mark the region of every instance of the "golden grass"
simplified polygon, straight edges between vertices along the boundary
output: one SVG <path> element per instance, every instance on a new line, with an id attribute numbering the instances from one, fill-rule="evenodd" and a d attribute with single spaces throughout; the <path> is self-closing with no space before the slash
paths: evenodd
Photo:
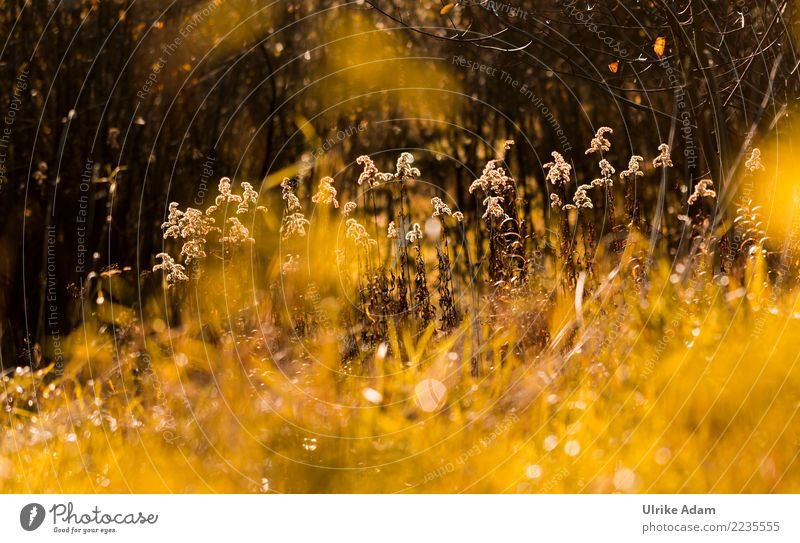
<path id="1" fill-rule="evenodd" d="M 277 214 L 252 215 L 237 244 L 219 249 L 203 241 L 209 256 L 185 270 L 193 279 L 146 298 L 140 311 L 135 303 L 137 283 L 122 273 L 106 273 L 83 304 L 84 326 L 65 338 L 52 338 L 34 358 L 34 371 L 21 367 L 2 377 L 3 433 L 0 443 L 0 492 L 799 492 L 800 372 L 797 347 L 800 328 L 797 239 L 788 235 L 780 253 L 764 251 L 756 209 L 735 227 L 740 246 L 725 253 L 722 227 L 714 232 L 700 207 L 692 219 L 693 249 L 669 256 L 669 241 L 661 241 L 650 258 L 649 242 L 629 214 L 624 244 L 596 238 L 586 209 L 559 216 L 540 246 L 544 255 L 538 263 L 514 242 L 522 237 L 518 225 L 498 236 L 499 227 L 517 221 L 516 183 L 496 163 L 483 188 L 499 195 L 501 218 L 466 216 L 464 229 L 449 216 L 441 238 L 411 241 L 406 282 L 408 300 L 428 299 L 438 316 L 430 325 L 421 324 L 418 312 L 386 316 L 402 297 L 402 287 L 379 285 L 387 271 L 401 274 L 400 245 L 385 234 L 390 219 L 426 205 L 423 198 L 384 184 L 405 207 L 393 216 L 386 197 L 358 199 L 362 226 L 322 205 L 303 224 L 303 236 L 285 236 L 276 249 Z M 438 305 L 451 291 L 436 284 L 452 261 L 452 293 L 459 315 L 452 330 Z M 281 185 L 288 212 L 298 213 L 303 207 L 289 182 Z M 472 276 L 465 262 L 465 250 L 490 265 Z M 416 246 L 427 263 L 427 278 L 420 280 L 413 260 Z M 574 225 L 583 234 L 570 246 L 563 237 Z"/>
<path id="2" fill-rule="evenodd" d="M 672 282 L 666 262 L 653 272 L 649 292 L 637 288 L 627 271 L 605 270 L 596 290 L 584 302 L 577 320 L 573 300 L 561 295 L 550 322 L 552 342 L 538 355 L 508 349 L 519 338 L 510 307 L 505 326 L 496 326 L 475 350 L 470 318 L 449 335 L 390 328 L 388 343 L 343 366 L 339 352 L 339 322 L 313 337 L 287 341 L 269 324 L 248 334 L 223 333 L 217 341 L 203 338 L 198 322 L 223 330 L 233 289 L 208 289 L 210 281 L 230 282 L 232 274 L 207 274 L 199 303 L 190 289 L 180 325 L 169 326 L 152 315 L 145 330 L 133 323 L 124 338 L 102 332 L 101 312 L 67 343 L 66 374 L 52 378 L 52 368 L 5 377 L 2 392 L 7 419 L 0 457 L 0 491 L 9 492 L 485 492 L 797 492 L 800 488 L 797 458 L 800 447 L 798 343 L 800 314 L 796 291 L 781 292 L 781 286 L 718 285 L 706 280 Z M 446 399 L 435 390 L 414 388 L 428 378 L 446 386 Z M 336 319 L 342 300 L 322 299 L 320 306 Z M 475 356 L 482 360 L 482 375 L 472 376 L 470 362 Z"/>

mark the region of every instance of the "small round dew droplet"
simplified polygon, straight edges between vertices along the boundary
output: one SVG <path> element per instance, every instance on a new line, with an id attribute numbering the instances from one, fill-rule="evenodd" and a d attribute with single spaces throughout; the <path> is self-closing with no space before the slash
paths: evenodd
<path id="1" fill-rule="evenodd" d="M 620 468 L 614 473 L 613 481 L 615 488 L 620 491 L 627 492 L 635 491 L 637 484 L 637 478 L 634 472 L 627 468 Z"/>
<path id="2" fill-rule="evenodd" d="M 447 388 L 442 382 L 435 379 L 424 379 L 417 384 L 415 388 L 415 399 L 420 408 L 424 411 L 429 412 L 433 412 L 444 406 L 447 396 Z"/>
<path id="3" fill-rule="evenodd" d="M 425 223 L 424 230 L 427 238 L 432 242 L 434 242 L 440 238 L 442 229 L 441 223 L 438 219 L 432 218 L 428 218 Z"/>
<path id="4" fill-rule="evenodd" d="M 580 452 L 580 443 L 576 440 L 570 440 L 565 444 L 564 448 L 565 454 L 571 457 L 577 456 Z"/>
<path id="5" fill-rule="evenodd" d="M 655 452 L 654 457 L 655 462 L 659 465 L 665 465 L 670 460 L 672 456 L 671 452 L 669 448 L 664 447 L 659 449 Z"/>
<path id="6" fill-rule="evenodd" d="M 526 469 L 526 476 L 531 479 L 539 479 L 542 475 L 542 471 L 541 467 L 537 464 L 532 464 L 534 465 L 529 465 Z"/>
<path id="7" fill-rule="evenodd" d="M 383 398 L 382 394 L 378 391 L 369 387 L 365 387 L 362 392 L 364 399 L 371 403 L 375 404 L 379 404 L 382 402 Z"/>

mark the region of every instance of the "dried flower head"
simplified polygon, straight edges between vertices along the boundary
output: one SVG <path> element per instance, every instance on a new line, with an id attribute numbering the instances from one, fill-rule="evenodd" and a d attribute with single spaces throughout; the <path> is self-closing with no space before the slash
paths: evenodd
<path id="1" fill-rule="evenodd" d="M 205 213 L 208 217 L 215 212 L 222 206 L 232 203 L 237 204 L 236 213 L 239 214 L 247 213 L 250 209 L 251 204 L 256 206 L 257 202 L 258 194 L 250 183 L 246 182 L 242 182 L 242 187 L 243 191 L 241 196 L 233 193 L 231 180 L 227 177 L 222 177 L 218 185 L 218 193 L 213 204 L 206 209 Z M 254 210 L 261 211 L 267 211 L 263 206 L 257 206 Z"/>
<path id="2" fill-rule="evenodd" d="M 418 223 L 414 223 L 411 230 L 406 233 L 406 240 L 411 243 L 422 239 L 423 233 L 419 224 Z"/>
<path id="3" fill-rule="evenodd" d="M 482 202 L 486 206 L 486 210 L 482 217 L 485 220 L 489 220 L 492 218 L 505 218 L 506 214 L 502 206 L 503 198 L 499 196 L 489 196 Z"/>
<path id="4" fill-rule="evenodd" d="M 169 214 L 167 217 L 167 221 L 161 224 L 161 229 L 164 230 L 164 239 L 171 238 L 178 238 L 187 239 L 201 237 L 205 237 L 213 228 L 214 222 L 213 218 L 204 216 L 202 211 L 189 206 L 185 211 L 181 211 L 178 207 L 178 202 L 171 202 L 169 205 Z"/>
<path id="5" fill-rule="evenodd" d="M 713 182 L 709 179 L 703 179 L 697 183 L 692 194 L 688 199 L 688 204 L 692 205 L 697 202 L 700 198 L 707 197 L 712 198 L 716 198 L 716 193 L 713 189 Z"/>
<path id="6" fill-rule="evenodd" d="M 397 161 L 395 178 L 400 181 L 420 176 L 420 169 L 410 166 L 414 163 L 414 158 L 412 154 L 408 152 L 402 152 Z"/>
<path id="7" fill-rule="evenodd" d="M 660 155 L 653 160 L 653 166 L 656 168 L 662 167 L 663 168 L 669 167 L 673 167 L 673 163 L 670 156 L 670 149 L 669 144 L 661 143 L 658 148 Z"/>
<path id="8" fill-rule="evenodd" d="M 580 209 L 582 208 L 593 209 L 593 204 L 587 193 L 588 189 L 592 188 L 592 185 L 587 185 L 585 184 L 578 187 L 573 197 L 573 204 L 569 204 L 564 207 L 567 209 Z"/>
<path id="9" fill-rule="evenodd" d="M 344 205 L 342 209 L 342 213 L 346 218 L 351 213 L 357 208 L 357 206 L 356 202 L 351 201 L 347 201 Z"/>
<path id="10" fill-rule="evenodd" d="M 511 148 L 515 143 L 515 141 L 509 139 L 504 142 L 504 150 L 510 150 Z"/>
<path id="11" fill-rule="evenodd" d="M 162 230 L 164 230 L 163 237 L 164 239 L 171 238 L 179 238 L 181 230 L 180 221 L 184 213 L 184 212 L 177 208 L 179 204 L 176 202 L 171 202 L 168 207 L 169 213 L 166 221 L 161 226 Z"/>
<path id="12" fill-rule="evenodd" d="M 219 180 L 218 191 L 219 193 L 215 200 L 215 205 L 209 207 L 206 213 L 209 214 L 216 210 L 221 205 L 232 202 L 238 204 L 242 202 L 242 197 L 232 193 L 232 184 L 230 178 L 224 177 Z"/>
<path id="13" fill-rule="evenodd" d="M 362 165 L 363 169 L 357 181 L 358 185 L 361 185 L 365 183 L 370 187 L 376 186 L 381 182 L 387 181 L 393 176 L 390 174 L 384 174 L 379 171 L 370 157 L 366 155 L 361 155 L 356 160 L 357 164 Z"/>
<path id="14" fill-rule="evenodd" d="M 611 144 L 609 140 L 605 138 L 605 134 L 612 134 L 614 130 L 609 127 L 603 126 L 598 129 L 595 136 L 591 141 L 590 146 L 585 152 L 586 155 L 602 151 L 609 151 Z"/>
<path id="15" fill-rule="evenodd" d="M 605 159 L 604 159 L 599 162 L 599 166 L 601 171 L 601 177 L 593 180 L 591 184 L 592 186 L 605 187 L 613 187 L 613 181 L 612 177 L 615 172 L 615 170 L 611 164 Z"/>
<path id="16" fill-rule="evenodd" d="M 220 231 L 214 225 L 214 219 L 205 215 L 199 209 L 189 208 L 184 211 L 179 210 L 176 201 L 169 204 L 169 213 L 166 222 L 161 224 L 164 239 L 172 238 L 185 240 L 181 252 L 186 258 L 186 264 L 195 259 L 206 257 L 205 249 L 206 237 L 212 230 Z"/>
<path id="17" fill-rule="evenodd" d="M 452 215 L 452 211 L 439 197 L 435 197 L 431 199 L 431 203 L 434 208 L 433 217 L 440 217 L 445 215 L 450 216 Z"/>
<path id="18" fill-rule="evenodd" d="M 376 241 L 370 238 L 368 232 L 364 226 L 359 224 L 355 219 L 351 218 L 346 221 L 346 237 L 353 240 L 356 245 L 363 248 L 368 249 L 370 245 L 377 245 Z"/>
<path id="19" fill-rule="evenodd" d="M 761 160 L 761 152 L 759 148 L 753 148 L 750 156 L 745 163 L 745 167 L 750 174 L 758 170 L 765 170 Z"/>
<path id="20" fill-rule="evenodd" d="M 203 238 L 194 238 L 186 240 L 182 246 L 180 254 L 184 257 L 186 263 L 188 264 L 195 260 L 203 259 L 207 256 L 205 249 L 206 240 Z"/>
<path id="21" fill-rule="evenodd" d="M 242 214 L 248 212 L 250 204 L 256 205 L 257 203 L 258 193 L 254 190 L 252 185 L 248 182 L 242 182 L 242 186 L 243 192 L 242 191 L 241 201 L 237 207 L 237 214 Z M 255 209 L 264 209 L 261 205 Z"/>
<path id="22" fill-rule="evenodd" d="M 564 159 L 560 153 L 553 151 L 551 154 L 554 160 L 553 162 L 546 163 L 543 167 L 548 170 L 546 179 L 556 186 L 565 185 L 570 182 L 571 167 Z"/>
<path id="23" fill-rule="evenodd" d="M 462 212 L 458 211 L 457 211 L 453 213 L 453 217 L 459 222 L 463 222 L 464 220 L 464 216 Z"/>
<path id="24" fill-rule="evenodd" d="M 550 196 L 550 204 L 551 208 L 554 208 L 563 209 L 563 204 L 560 197 L 555 193 L 551 193 Z"/>
<path id="25" fill-rule="evenodd" d="M 161 263 L 154 265 L 153 272 L 161 270 L 165 271 L 167 274 L 167 282 L 170 287 L 180 282 L 187 281 L 190 279 L 185 272 L 185 267 L 175 262 L 173 258 L 168 253 L 159 253 L 155 257 L 161 259 Z"/>
<path id="26" fill-rule="evenodd" d="M 284 218 L 280 230 L 283 239 L 286 240 L 294 236 L 302 237 L 306 236 L 306 228 L 310 223 L 304 216 L 302 212 L 289 213 Z"/>
<path id="27" fill-rule="evenodd" d="M 637 155 L 633 155 L 629 161 L 628 168 L 620 173 L 620 179 L 624 180 L 629 177 L 633 177 L 634 178 L 642 176 L 645 174 L 640 170 L 640 163 L 644 160 L 642 156 Z"/>
<path id="28" fill-rule="evenodd" d="M 295 187 L 295 182 L 288 177 L 283 179 L 280 185 L 282 189 L 282 198 L 286 203 L 287 210 L 291 213 L 300 211 L 302 207 L 299 200 L 294 193 Z"/>
<path id="29" fill-rule="evenodd" d="M 394 221 L 391 221 L 388 226 L 387 233 L 387 238 L 392 239 L 398 239 L 398 232 Z"/>
<path id="30" fill-rule="evenodd" d="M 471 195 L 476 189 L 480 188 L 487 194 L 493 193 L 498 194 L 502 193 L 512 186 L 514 182 L 513 178 L 507 175 L 499 160 L 490 160 L 486 165 L 482 173 L 481 177 L 477 179 L 470 185 L 469 190 Z"/>
<path id="31" fill-rule="evenodd" d="M 229 217 L 226 222 L 225 235 L 219 239 L 223 244 L 236 245 L 247 243 L 253 243 L 256 241 L 250 235 L 249 230 L 235 217 Z"/>
<path id="32" fill-rule="evenodd" d="M 332 203 L 336 209 L 339 205 L 336 197 L 337 192 L 333 185 L 334 179 L 328 176 L 326 176 L 320 180 L 317 193 L 312 196 L 312 202 L 316 204 L 324 204 L 328 205 Z"/>

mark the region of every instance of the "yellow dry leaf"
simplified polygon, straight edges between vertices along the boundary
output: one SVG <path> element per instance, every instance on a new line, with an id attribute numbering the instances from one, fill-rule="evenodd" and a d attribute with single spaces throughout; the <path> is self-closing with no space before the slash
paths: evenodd
<path id="1" fill-rule="evenodd" d="M 612 61 L 608 66 L 609 69 L 611 73 L 617 73 L 619 68 L 619 62 L 617 61 Z"/>
<path id="2" fill-rule="evenodd" d="M 657 56 L 660 58 L 664 55 L 665 51 L 666 43 L 666 38 L 662 37 L 657 37 L 655 41 L 653 49 Z"/>
<path id="3" fill-rule="evenodd" d="M 295 118 L 295 124 L 312 147 L 317 148 L 322 145 L 321 139 L 308 119 L 302 115 L 297 114 Z"/>
<path id="4" fill-rule="evenodd" d="M 442 7 L 440 11 L 440 15 L 445 15 L 455 7 L 455 3 L 451 2 Z"/>

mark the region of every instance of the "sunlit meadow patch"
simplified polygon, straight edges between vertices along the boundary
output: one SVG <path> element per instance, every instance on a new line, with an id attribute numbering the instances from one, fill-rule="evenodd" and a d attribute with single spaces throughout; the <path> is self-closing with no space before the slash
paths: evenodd
<path id="1" fill-rule="evenodd" d="M 655 244 L 637 193 L 641 183 L 664 172 L 678 179 L 665 143 L 650 157 L 614 154 L 610 128 L 602 127 L 586 151 L 597 167 L 579 173 L 556 151 L 541 173 L 552 192 L 540 196 L 551 208 L 540 229 L 520 212 L 519 187 L 506 160 L 514 142 L 499 142 L 497 154 L 468 188 L 478 205 L 465 210 L 420 182 L 423 171 L 411 153 L 401 153 L 390 171 L 382 172 L 371 157 L 358 157 L 359 177 L 322 177 L 309 195 L 298 177 L 280 183 L 281 205 L 267 211 L 253 185 L 221 178 L 215 202 L 203 210 L 170 203 L 162 231 L 166 244 L 147 279 L 161 281 L 163 289 L 142 308 L 142 320 L 115 301 L 95 302 L 83 330 L 62 342 L 65 372 L 56 375 L 48 364 L 4 375 L 0 397 L 7 418 L 0 452 L 0 486 L 5 491 L 134 492 L 555 492 L 798 491 L 797 394 L 800 378 L 793 341 L 800 333 L 796 261 L 798 246 L 773 246 L 763 233 L 758 207 L 744 200 L 730 224 L 717 225 L 710 217 L 717 194 L 710 178 L 667 197 L 680 212 L 665 217 Z M 625 197 L 624 209 L 614 208 L 616 190 Z M 747 168 L 757 170 L 754 153 Z"/>

